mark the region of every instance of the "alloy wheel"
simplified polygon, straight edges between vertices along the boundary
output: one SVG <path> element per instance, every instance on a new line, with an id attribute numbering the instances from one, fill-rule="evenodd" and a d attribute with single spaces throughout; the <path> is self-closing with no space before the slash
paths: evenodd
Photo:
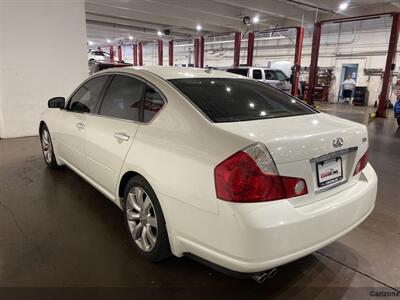
<path id="1" fill-rule="evenodd" d="M 43 129 L 42 134 L 42 138 L 41 140 L 42 144 L 42 148 L 45 160 L 46 160 L 46 162 L 50 164 L 52 161 L 52 144 L 50 138 L 49 132 L 45 129 Z"/>
<path id="2" fill-rule="evenodd" d="M 142 250 L 149 253 L 155 246 L 157 239 L 157 220 L 153 203 L 149 195 L 141 188 L 136 186 L 129 191 L 126 201 L 126 213 L 128 225 L 132 236 L 137 246 Z"/>

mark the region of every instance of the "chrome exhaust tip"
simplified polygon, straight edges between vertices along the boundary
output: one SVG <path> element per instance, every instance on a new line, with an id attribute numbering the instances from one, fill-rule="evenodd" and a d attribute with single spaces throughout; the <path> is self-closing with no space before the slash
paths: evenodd
<path id="1" fill-rule="evenodd" d="M 253 275 L 252 277 L 253 281 L 254 279 L 257 283 L 262 284 L 266 279 L 270 279 L 276 276 L 277 272 L 277 269 L 275 268 L 264 272 L 258 273 Z"/>

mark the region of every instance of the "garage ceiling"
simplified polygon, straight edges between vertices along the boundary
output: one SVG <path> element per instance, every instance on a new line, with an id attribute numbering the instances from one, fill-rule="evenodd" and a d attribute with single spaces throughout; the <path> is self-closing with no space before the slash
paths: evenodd
<path id="1" fill-rule="evenodd" d="M 350 0 L 348 10 L 338 11 L 339 6 L 344 0 L 216 0 L 85 0 L 88 38 L 96 44 L 105 44 L 107 39 L 116 42 L 127 39 L 130 35 L 136 40 L 153 40 L 159 38 L 156 31 L 169 29 L 173 37 L 188 37 L 196 33 L 196 25 L 201 24 L 204 32 L 224 32 L 235 31 L 247 27 L 241 23 L 244 16 L 259 16 L 260 22 L 252 28 L 257 29 L 263 29 L 275 26 L 283 26 L 315 23 L 316 16 L 318 20 L 330 18 L 396 11 L 400 10 L 400 0 Z"/>

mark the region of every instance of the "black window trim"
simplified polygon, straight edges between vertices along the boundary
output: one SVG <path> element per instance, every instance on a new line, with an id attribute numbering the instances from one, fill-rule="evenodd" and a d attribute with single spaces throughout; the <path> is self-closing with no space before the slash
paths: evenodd
<path id="1" fill-rule="evenodd" d="M 108 73 L 97 74 L 88 78 L 75 89 L 68 99 L 65 109 L 68 112 L 74 113 L 87 114 L 93 116 L 101 117 L 106 118 L 135 123 L 143 125 L 147 125 L 151 124 L 166 106 L 168 103 L 167 97 L 162 93 L 160 89 L 156 87 L 153 83 L 137 75 L 123 72 L 110 72 Z M 160 109 L 149 122 L 144 122 L 144 108 L 143 110 L 145 93 L 143 95 L 140 101 L 139 110 L 139 119 L 138 121 L 120 118 L 104 115 L 100 115 L 99 112 L 101 106 L 104 100 L 106 93 L 110 86 L 112 81 L 116 75 L 126 76 L 131 77 L 144 83 L 152 88 L 160 95 L 164 102 L 163 106 Z M 100 98 L 96 105 L 95 109 L 93 113 L 77 112 L 71 111 L 67 109 L 72 98 L 80 88 L 84 86 L 88 82 L 93 79 L 97 78 L 103 76 L 107 76 L 109 77 L 104 85 L 102 90 L 100 94 Z"/>

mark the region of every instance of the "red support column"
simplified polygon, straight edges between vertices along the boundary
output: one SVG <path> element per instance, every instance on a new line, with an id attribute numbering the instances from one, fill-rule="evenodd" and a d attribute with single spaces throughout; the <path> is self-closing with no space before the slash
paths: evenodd
<path id="1" fill-rule="evenodd" d="M 236 67 L 238 67 L 240 63 L 240 57 L 241 39 L 241 32 L 235 32 L 234 43 L 234 60 L 233 65 Z"/>
<path id="2" fill-rule="evenodd" d="M 121 62 L 122 60 L 122 49 L 121 45 L 118 45 L 118 62 Z"/>
<path id="3" fill-rule="evenodd" d="M 255 36 L 254 32 L 249 32 L 248 37 L 248 41 L 247 58 L 247 66 L 250 66 L 250 68 L 253 64 L 253 58 L 254 46 Z"/>
<path id="4" fill-rule="evenodd" d="M 113 61 L 114 61 L 114 52 L 113 47 L 111 44 L 109 47 L 110 60 Z"/>
<path id="5" fill-rule="evenodd" d="M 196 38 L 194 40 L 194 65 L 197 69 L 199 66 L 199 40 L 200 39 Z"/>
<path id="6" fill-rule="evenodd" d="M 173 40 L 170 40 L 169 42 L 169 46 L 168 50 L 169 48 L 168 56 L 169 62 L 169 66 L 173 66 L 174 64 L 173 49 L 173 44 L 174 44 Z"/>
<path id="7" fill-rule="evenodd" d="M 312 44 L 311 59 L 309 75 L 308 86 L 308 91 L 306 101 L 311 105 L 315 104 L 314 103 L 314 96 L 315 88 L 317 84 L 318 62 L 318 60 L 320 45 L 321 34 L 322 24 L 319 22 L 314 24 L 313 37 Z"/>
<path id="8" fill-rule="evenodd" d="M 296 97 L 298 96 L 299 80 L 300 75 L 301 59 L 303 42 L 304 34 L 304 28 L 302 27 L 297 27 L 296 30 L 296 44 L 294 62 L 293 79 L 294 79 L 292 83 L 292 95 Z"/>
<path id="9" fill-rule="evenodd" d="M 397 45 L 399 37 L 400 23 L 400 13 L 394 13 L 392 16 L 392 24 L 390 37 L 387 57 L 383 79 L 382 86 L 382 90 L 380 94 L 378 104 L 378 108 L 376 113 L 376 117 L 386 117 L 387 101 L 389 94 L 389 86 L 392 80 L 393 72 L 392 66 L 394 65 L 396 58 Z"/>
<path id="10" fill-rule="evenodd" d="M 200 68 L 204 68 L 204 36 L 200 36 L 199 39 L 199 66 Z"/>
<path id="11" fill-rule="evenodd" d="M 139 42 L 138 45 L 138 56 L 139 66 L 143 66 L 143 42 Z"/>
<path id="12" fill-rule="evenodd" d="M 163 65 L 163 42 L 162 40 L 158 40 L 157 44 L 158 46 L 158 65 L 161 66 Z"/>
<path id="13" fill-rule="evenodd" d="M 137 57 L 138 55 L 138 47 L 136 43 L 134 44 L 133 45 L 133 65 L 136 66 L 138 65 Z"/>

